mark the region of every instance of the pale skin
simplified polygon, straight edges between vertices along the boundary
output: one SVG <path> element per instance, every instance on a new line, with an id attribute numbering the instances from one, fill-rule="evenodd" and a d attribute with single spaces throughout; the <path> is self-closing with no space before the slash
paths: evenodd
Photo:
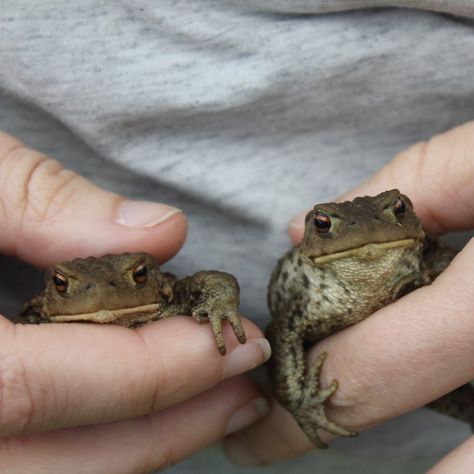
<path id="1" fill-rule="evenodd" d="M 240 345 L 228 324 L 224 324 L 224 337 L 227 348 L 226 356 L 219 355 L 209 324 L 198 325 L 191 317 L 179 316 L 148 324 L 137 329 L 79 324 L 15 325 L 0 315 L 0 471 L 14 474 L 33 469 L 42 472 L 132 473 L 153 471 L 175 463 L 207 445 L 261 418 L 267 411 L 267 404 L 255 385 L 241 374 L 264 362 L 270 355 L 268 344 L 257 327 L 247 320 L 243 320 L 248 343 Z M 42 267 L 75 257 L 129 251 L 146 251 L 162 262 L 174 255 L 183 244 L 186 232 L 186 217 L 178 210 L 163 204 L 126 201 L 123 197 L 103 190 L 38 152 L 30 149 L 8 134 L 0 132 L 0 252 Z"/>
<path id="2" fill-rule="evenodd" d="M 474 359 L 471 354 L 474 343 L 474 321 L 472 317 L 474 276 L 474 240 L 471 239 L 444 273 L 430 286 L 419 289 L 361 322 L 322 341 L 310 350 L 309 357 L 312 361 L 325 350 L 329 354 L 322 372 L 322 385 L 328 387 L 333 379 L 339 380 L 339 388 L 328 405 L 328 414 L 335 423 L 357 431 L 364 431 L 389 419 L 420 407 L 474 378 Z M 350 199 L 360 195 L 375 195 L 382 191 L 397 187 L 410 197 L 425 228 L 435 236 L 451 231 L 474 229 L 474 121 L 411 147 L 399 155 L 377 174 L 357 188 L 342 196 L 340 200 Z M 229 437 L 226 442 L 227 453 L 233 461 L 243 464 L 263 464 L 297 456 L 315 448 L 288 412 L 272 400 L 270 414 L 255 425 Z M 467 441 L 434 466 L 431 472 L 470 472 L 474 470 L 473 437 L 468 437 Z M 301 240 L 304 227 L 304 214 L 291 221 L 289 231 L 294 244 Z M 321 431 L 323 441 L 330 442 L 333 436 Z"/>

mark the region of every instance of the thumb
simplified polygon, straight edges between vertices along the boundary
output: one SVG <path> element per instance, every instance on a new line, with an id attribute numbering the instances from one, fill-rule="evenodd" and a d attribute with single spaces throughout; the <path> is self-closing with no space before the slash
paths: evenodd
<path id="1" fill-rule="evenodd" d="M 424 226 L 431 234 L 438 235 L 448 231 L 470 230 L 474 221 L 474 206 L 472 198 L 474 191 L 474 121 L 472 121 L 435 136 L 426 142 L 417 143 L 399 154 L 376 174 L 354 189 L 336 199 L 338 201 L 350 199 L 364 195 L 374 195 L 392 188 L 398 188 L 411 199 Z M 300 242 L 303 236 L 305 212 L 292 219 L 289 225 L 289 233 L 294 243 Z"/>
<path id="2" fill-rule="evenodd" d="M 73 172 L 65 169 L 56 161 L 34 150 L 30 149 L 10 135 L 0 132 L 0 252 L 16 256 L 35 265 L 46 266 L 58 261 L 72 258 L 128 251 L 146 251 L 156 256 L 159 261 L 167 260 L 179 250 L 185 240 L 187 224 L 186 219 L 179 209 L 158 203 L 128 200 L 117 194 L 105 191 Z"/>

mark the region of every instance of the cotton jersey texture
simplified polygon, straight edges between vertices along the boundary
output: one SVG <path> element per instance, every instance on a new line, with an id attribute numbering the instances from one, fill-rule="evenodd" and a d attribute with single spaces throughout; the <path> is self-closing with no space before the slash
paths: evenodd
<path id="1" fill-rule="evenodd" d="M 0 17 L 0 127 L 106 187 L 131 197 L 160 201 L 183 208 L 190 219 L 190 234 L 183 250 L 166 268 L 183 275 L 205 267 L 232 271 L 242 283 L 242 313 L 264 326 L 268 316 L 265 304 L 266 282 L 276 260 L 289 246 L 285 228 L 290 217 L 321 200 L 329 200 L 371 175 L 403 147 L 474 118 L 474 1 L 396 1 L 174 0 L 119 2 L 86 0 L 81 2 L 37 1 L 3 1 Z M 341 472 L 350 467 L 351 472 L 412 472 L 422 472 L 466 436 L 467 427 L 425 410 L 392 422 L 349 442 L 336 442 L 331 450 L 268 468 L 268 472 Z M 170 472 L 242 472 L 228 464 L 216 449 L 209 449 L 176 467 Z M 1 280 L 1 292 L 8 308 L 24 297 L 12 291 L 7 280 Z"/>

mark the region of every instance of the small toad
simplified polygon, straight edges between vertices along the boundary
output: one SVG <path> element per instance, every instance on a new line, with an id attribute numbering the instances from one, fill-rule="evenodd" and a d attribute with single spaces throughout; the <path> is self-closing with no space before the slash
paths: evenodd
<path id="1" fill-rule="evenodd" d="M 215 271 L 201 271 L 180 280 L 170 273 L 163 273 L 150 255 L 145 253 L 126 253 L 119 255 L 107 255 L 100 257 L 77 258 L 71 261 L 56 264 L 47 270 L 45 278 L 45 289 L 23 306 L 20 316 L 20 320 L 27 323 L 82 322 L 109 323 L 129 327 L 134 327 L 150 321 L 164 318 L 174 315 L 191 315 L 198 322 L 210 322 L 219 352 L 224 356 L 226 348 L 222 332 L 222 320 L 228 320 L 238 340 L 242 344 L 247 341 L 238 311 L 239 305 L 239 286 L 237 281 L 231 274 Z"/>
<path id="2" fill-rule="evenodd" d="M 362 320 L 377 310 L 417 288 L 431 283 L 448 265 L 456 253 L 425 233 L 408 197 L 394 189 L 372 197 L 359 197 L 350 202 L 318 204 L 306 215 L 304 240 L 280 259 L 271 277 L 268 292 L 268 301 L 272 319 L 267 331 L 273 353 L 269 366 L 269 375 L 274 394 L 281 405 L 289 411 L 312 442 L 320 448 L 326 447 L 318 434 L 319 428 L 340 436 L 353 436 L 358 434 L 345 429 L 330 421 L 325 415 L 325 404 L 338 387 L 337 380 L 324 389 L 318 381 L 326 353 L 322 353 L 310 368 L 305 361 L 305 348 L 330 335 Z M 441 412 L 472 423 L 474 400 L 474 391 L 470 385 L 465 385 L 429 405 Z"/>

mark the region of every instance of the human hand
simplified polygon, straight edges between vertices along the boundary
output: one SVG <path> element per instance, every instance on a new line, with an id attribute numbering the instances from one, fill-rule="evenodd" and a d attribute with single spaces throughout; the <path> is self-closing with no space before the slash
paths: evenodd
<path id="1" fill-rule="evenodd" d="M 474 341 L 474 321 L 472 317 L 474 274 L 474 240 L 471 240 L 432 285 L 421 288 L 377 312 L 363 321 L 320 342 L 307 354 L 312 361 L 325 350 L 329 354 L 321 375 L 322 386 L 329 386 L 333 379 L 339 380 L 339 388 L 330 400 L 327 411 L 329 420 L 350 430 L 364 431 L 389 419 L 422 406 L 472 379 L 474 372 L 474 358 L 465 356 L 471 354 Z M 427 143 L 417 144 L 397 157 L 370 180 L 339 199 L 350 199 L 360 195 L 375 195 L 382 191 L 396 187 L 409 196 L 426 229 L 435 236 L 448 231 L 473 229 L 474 219 L 474 122 L 435 137 Z M 226 442 L 227 453 L 234 462 L 251 465 L 273 462 L 298 455 L 315 448 L 289 413 L 273 400 L 269 415 L 255 425 L 229 437 Z M 463 446 L 454 451 L 435 468 L 432 472 L 447 472 L 448 467 L 454 469 L 463 463 L 463 472 L 474 470 L 474 457 L 471 453 L 474 441 L 471 437 Z M 304 227 L 304 216 L 300 215 L 290 225 L 290 234 L 295 244 L 301 240 Z M 328 443 L 334 436 L 321 431 L 321 438 Z"/>
<path id="2" fill-rule="evenodd" d="M 225 357 L 218 355 L 210 326 L 196 324 L 190 317 L 173 317 L 132 330 L 121 327 L 77 324 L 16 325 L 0 315 L 0 471 L 11 474 L 28 472 L 115 473 L 147 472 L 172 464 L 229 433 L 246 426 L 265 414 L 266 404 L 255 385 L 240 374 L 262 363 L 269 355 L 269 347 L 258 328 L 248 321 L 243 321 L 248 340 L 244 346 L 239 345 L 228 326 L 224 330 L 228 351 Z M 26 147 L 9 135 L 0 133 L 0 251 L 40 266 L 75 257 L 127 251 L 146 251 L 156 256 L 159 261 L 167 260 L 178 251 L 185 239 L 186 219 L 178 210 L 163 204 L 127 201 L 122 197 L 100 189 L 80 176 L 64 169 L 56 162 Z"/>

